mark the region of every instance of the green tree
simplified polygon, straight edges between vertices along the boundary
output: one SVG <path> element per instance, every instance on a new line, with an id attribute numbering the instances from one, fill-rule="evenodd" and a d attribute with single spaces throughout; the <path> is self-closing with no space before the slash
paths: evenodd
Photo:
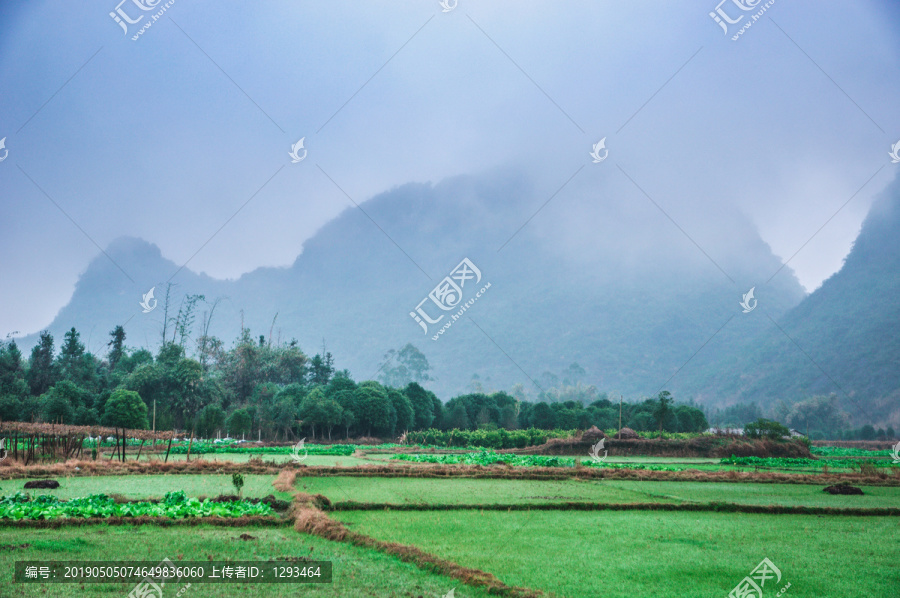
<path id="1" fill-rule="evenodd" d="M 58 383 L 41 397 L 42 408 L 44 421 L 55 423 L 71 424 L 74 423 L 74 414 L 80 402 L 80 390 L 70 382 L 64 381 Z"/>
<path id="2" fill-rule="evenodd" d="M 58 397 L 70 407 L 73 413 L 79 407 L 84 406 L 89 408 L 92 407 L 93 398 L 91 393 L 69 381 L 64 380 L 55 384 L 44 396 L 44 400 L 54 397 Z M 55 418 L 45 416 L 46 421 L 55 421 Z M 66 421 L 71 424 L 71 419 Z"/>
<path id="3" fill-rule="evenodd" d="M 383 387 L 376 382 L 363 382 L 354 392 L 354 398 L 359 406 L 361 416 L 358 421 L 360 426 L 364 426 L 367 431 L 367 436 L 372 436 L 373 432 L 385 436 L 392 434 L 392 425 L 395 421 L 396 415 L 392 404 Z"/>
<path id="4" fill-rule="evenodd" d="M 74 416 L 74 421 L 75 425 L 92 426 L 99 424 L 100 420 L 97 410 L 92 408 L 88 408 L 85 406 L 81 406 L 76 409 Z"/>
<path id="5" fill-rule="evenodd" d="M 691 433 L 702 432 L 710 427 L 702 410 L 692 405 L 679 405 L 673 409 L 677 422 L 677 432 L 686 432 Z"/>
<path id="6" fill-rule="evenodd" d="M 43 394 L 53 386 L 57 379 L 57 369 L 53 359 L 54 349 L 54 343 L 52 335 L 47 331 L 42 331 L 40 335 L 39 342 L 32 350 L 28 368 L 26 372 L 26 378 L 32 395 L 38 396 Z"/>
<path id="7" fill-rule="evenodd" d="M 394 436 L 413 427 L 414 423 L 414 412 L 410 401 L 407 396 L 394 388 L 388 389 L 388 396 L 391 401 L 396 417 L 391 435 Z"/>
<path id="8" fill-rule="evenodd" d="M 673 399 L 670 392 L 664 390 L 659 393 L 657 397 L 657 403 L 654 409 L 653 414 L 658 423 L 660 438 L 662 437 L 663 428 L 667 418 L 669 417 L 672 411 L 672 407 Z"/>
<path id="9" fill-rule="evenodd" d="M 309 372 L 309 383 L 312 385 L 319 385 L 324 386 L 328 384 L 334 372 L 333 364 L 334 360 L 332 354 L 326 351 L 323 356 L 318 354 L 314 356 L 310 363 Z"/>
<path id="10" fill-rule="evenodd" d="M 453 406 L 448 405 L 448 411 L 446 417 L 446 425 L 447 429 L 454 429 L 467 430 L 470 426 L 470 421 L 464 405 L 460 402 L 456 402 Z"/>
<path id="11" fill-rule="evenodd" d="M 7 342 L 0 341 L 0 393 L 10 393 L 16 386 L 19 380 L 24 380 L 24 371 L 22 355 L 14 340 Z"/>
<path id="12" fill-rule="evenodd" d="M 153 356 L 151 352 L 145 349 L 139 349 L 130 354 L 126 352 L 122 355 L 117 363 L 117 370 L 125 375 L 129 374 L 142 365 L 153 364 Z"/>
<path id="13" fill-rule="evenodd" d="M 346 389 L 335 392 L 330 396 L 342 407 L 342 419 L 340 423 L 344 428 L 346 438 L 350 438 L 350 429 L 357 423 L 361 424 L 364 422 L 363 418 L 362 407 L 357 397 L 355 384 L 353 389 Z"/>
<path id="14" fill-rule="evenodd" d="M 115 370 L 117 365 L 125 355 L 124 343 L 126 336 L 123 326 L 118 325 L 109 334 L 111 339 L 107 346 L 110 347 L 108 354 L 109 367 L 110 371 Z"/>
<path id="15" fill-rule="evenodd" d="M 327 432 L 329 442 L 331 439 L 332 430 L 335 426 L 342 425 L 345 419 L 343 409 L 336 400 L 326 397 L 322 405 L 322 409 L 324 412 L 324 426 Z"/>
<path id="16" fill-rule="evenodd" d="M 352 391 L 356 389 L 357 385 L 350 377 L 348 372 L 344 371 L 335 373 L 325 390 L 326 397 L 334 397 L 338 392 L 345 391 Z"/>
<path id="17" fill-rule="evenodd" d="M 29 387 L 25 380 L 25 371 L 23 365 L 22 355 L 14 340 L 7 342 L 0 341 L 0 399 L 8 399 L 7 406 L 16 405 L 16 407 L 9 407 L 9 410 L 0 410 L 7 414 L 1 416 L 5 421 L 18 419 L 18 407 L 20 400 L 29 394 Z M 14 411 L 15 415 L 8 417 Z"/>
<path id="18" fill-rule="evenodd" d="M 164 380 L 166 388 L 167 402 L 175 418 L 175 427 L 186 427 L 186 422 L 191 421 L 202 408 L 216 399 L 218 394 L 215 382 L 205 379 L 202 374 L 202 368 L 196 360 L 185 358 L 180 358 L 171 366 L 166 369 Z"/>
<path id="19" fill-rule="evenodd" d="M 501 410 L 501 427 L 510 430 L 518 429 L 518 412 L 517 405 L 505 405 Z M 586 428 L 590 426 L 582 426 Z"/>
<path id="20" fill-rule="evenodd" d="M 283 384 L 303 383 L 307 375 L 309 360 L 296 344 L 295 340 L 290 345 L 282 346 L 272 346 L 269 342 L 260 348 L 260 373 L 263 380 Z"/>
<path id="21" fill-rule="evenodd" d="M 225 412 L 219 405 L 213 404 L 204 406 L 198 413 L 196 429 L 201 438 L 211 438 L 220 430 L 224 427 L 225 421 Z"/>
<path id="22" fill-rule="evenodd" d="M 226 391 L 232 396 L 237 403 L 242 404 L 246 402 L 255 388 L 263 379 L 261 368 L 261 350 L 251 337 L 249 329 L 243 329 L 240 339 L 232 350 L 219 354 L 217 366 Z"/>
<path id="23" fill-rule="evenodd" d="M 871 424 L 866 424 L 861 427 L 859 435 L 861 440 L 874 440 L 876 437 L 876 432 L 874 428 Z"/>
<path id="24" fill-rule="evenodd" d="M 80 335 L 74 327 L 65 334 L 63 344 L 57 361 L 58 373 L 63 380 L 68 380 L 83 388 L 94 391 L 99 389 L 99 381 L 97 371 L 100 365 L 90 353 L 86 353 L 84 345 L 80 341 Z"/>
<path id="25" fill-rule="evenodd" d="M 433 393 L 429 393 L 431 398 L 434 416 L 431 426 L 438 429 L 447 429 L 444 422 L 445 414 L 444 406 L 440 399 Z"/>
<path id="26" fill-rule="evenodd" d="M 15 396 L 10 394 L 0 395 L 0 420 L 5 421 L 14 421 L 18 420 L 23 421 L 28 421 L 29 418 L 25 417 L 22 412 L 22 400 Z"/>
<path id="27" fill-rule="evenodd" d="M 317 387 L 311 391 L 303 401 L 300 407 L 300 412 L 304 425 L 309 425 L 312 430 L 313 438 L 315 438 L 315 429 L 317 425 L 323 433 L 327 431 L 329 441 L 333 427 L 342 423 L 343 419 L 343 410 L 340 404 L 334 399 L 328 398 L 321 388 Z"/>
<path id="28" fill-rule="evenodd" d="M 312 440 L 316 438 L 316 426 L 320 427 L 324 425 L 324 414 L 322 408 L 322 403 L 325 399 L 325 394 L 323 390 L 317 387 L 308 393 L 303 399 L 299 406 L 297 413 L 302 423 L 301 426 L 309 426 Z"/>
<path id="29" fill-rule="evenodd" d="M 744 427 L 744 432 L 747 437 L 757 439 L 764 437 L 773 440 L 781 440 L 783 437 L 791 435 L 789 429 L 780 423 L 772 420 L 760 418 L 756 421 L 748 424 Z"/>
<path id="30" fill-rule="evenodd" d="M 425 390 L 418 382 L 410 382 L 403 391 L 410 403 L 414 413 L 412 426 L 418 430 L 425 430 L 431 427 L 434 420 L 434 407 L 432 399 L 429 395 L 429 391 Z"/>
<path id="31" fill-rule="evenodd" d="M 147 417 L 147 406 L 137 392 L 121 389 L 117 389 L 106 402 L 102 419 L 103 425 L 131 429 L 145 429 L 149 428 Z"/>
<path id="32" fill-rule="evenodd" d="M 345 428 L 345 438 L 349 440 L 349 431 L 352 426 L 356 423 L 357 417 L 353 411 L 346 409 L 342 407 L 342 416 L 340 424 L 342 426 Z"/>
<path id="33" fill-rule="evenodd" d="M 545 429 L 547 430 L 556 428 L 556 415 L 553 409 L 545 402 L 539 402 L 532 408 L 531 417 L 532 425 L 539 429 Z"/>
<path id="34" fill-rule="evenodd" d="M 61 374 L 65 379 L 74 380 L 76 379 L 78 367 L 85 352 L 85 347 L 80 341 L 80 335 L 73 326 L 70 330 L 65 333 L 59 359 L 59 363 Z"/>
<path id="35" fill-rule="evenodd" d="M 252 418 L 247 408 L 241 408 L 234 411 L 227 417 L 226 424 L 228 434 L 234 436 L 250 434 L 252 425 Z"/>

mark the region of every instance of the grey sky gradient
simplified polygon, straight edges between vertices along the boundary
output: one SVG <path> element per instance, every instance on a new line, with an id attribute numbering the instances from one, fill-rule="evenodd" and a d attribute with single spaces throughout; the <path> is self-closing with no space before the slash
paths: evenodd
<path id="1" fill-rule="evenodd" d="M 900 136 L 899 11 L 891 2 L 820 3 L 778 1 L 736 42 L 707 16 L 717 2 L 479 2 L 460 0 L 455 11 L 442 13 L 438 2 L 271 2 L 247 4 L 178 0 L 135 42 L 109 17 L 116 0 L 69 3 L 36 1 L 0 7 L 0 133 L 10 154 L 0 167 L 0 335 L 39 331 L 67 303 L 80 272 L 112 239 L 129 234 L 157 244 L 165 257 L 182 264 L 206 243 L 186 267 L 219 278 L 235 278 L 260 266 L 288 266 L 319 227 L 352 204 L 319 169 L 327 171 L 356 202 L 408 181 L 432 181 L 510 164 L 526 168 L 549 197 L 582 163 L 588 165 L 551 204 L 570 212 L 561 240 L 591 235 L 591 201 L 602 193 L 642 197 L 612 163 L 593 165 L 587 153 L 602 136 L 615 161 L 700 242 L 717 231 L 713 214 L 724 204 L 749 215 L 775 253 L 789 264 L 809 291 L 839 268 L 874 197 L 896 175 L 887 153 Z M 309 153 L 303 163 L 291 164 L 287 151 L 302 136 Z M 141 14 L 128 0 L 125 11 Z"/>

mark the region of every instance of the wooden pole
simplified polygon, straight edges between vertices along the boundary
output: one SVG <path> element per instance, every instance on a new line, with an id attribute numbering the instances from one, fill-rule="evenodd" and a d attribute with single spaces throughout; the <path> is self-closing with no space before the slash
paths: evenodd
<path id="1" fill-rule="evenodd" d="M 191 448 L 194 435 L 194 429 L 192 429 L 191 437 L 190 438 L 189 445 L 187 453 L 186 461 L 189 461 Z"/>
<path id="2" fill-rule="evenodd" d="M 167 450 L 164 463 L 165 462 L 167 462 L 172 443 L 174 436 L 174 431 L 173 431 L 169 441 Z"/>
<path id="3" fill-rule="evenodd" d="M 144 445 L 145 440 L 143 438 L 141 443 L 137 457 L 138 462 L 139 461 L 143 445 Z"/>

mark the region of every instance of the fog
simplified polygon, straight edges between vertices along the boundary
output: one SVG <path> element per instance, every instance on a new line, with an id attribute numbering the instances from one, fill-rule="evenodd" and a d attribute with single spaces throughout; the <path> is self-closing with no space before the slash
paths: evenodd
<path id="1" fill-rule="evenodd" d="M 734 42 L 710 17 L 715 2 L 552 3 L 460 2 L 446 13 L 438 2 L 271 2 L 248 5 L 177 0 L 135 41 L 141 22 L 123 29 L 110 17 L 115 1 L 76 3 L 37 2 L 0 8 L 0 134 L 9 153 L 0 164 L 0 334 L 39 331 L 68 302 L 80 273 L 115 238 L 129 234 L 156 243 L 166 258 L 217 278 L 234 278 L 261 266 L 288 266 L 301 252 L 304 241 L 340 212 L 392 187 L 503 168 L 527 172 L 539 200 L 514 211 L 500 242 L 524 225 L 560 240 L 558 251 L 574 253 L 595 242 L 619 248 L 623 265 L 641 259 L 639 235 L 656 227 L 677 228 L 689 249 L 714 262 L 740 250 L 730 237 L 731 221 L 748 218 L 809 292 L 840 268 L 873 198 L 895 175 L 887 152 L 900 136 L 897 5 L 872 1 L 828 6 L 810 2 L 776 3 Z M 588 153 L 604 137 L 608 157 L 595 164 Z M 288 151 L 304 137 L 305 160 L 293 164 Z M 120 7 L 133 18 L 143 13 L 129 1 Z"/>

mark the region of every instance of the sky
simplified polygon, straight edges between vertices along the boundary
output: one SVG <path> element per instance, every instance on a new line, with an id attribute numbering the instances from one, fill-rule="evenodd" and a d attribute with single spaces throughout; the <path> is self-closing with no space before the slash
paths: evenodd
<path id="1" fill-rule="evenodd" d="M 284 0 L 250 4 L 188 0 L 104 0 L 70 3 L 33 1 L 0 4 L 0 158 L 0 336 L 28 334 L 45 327 L 70 298 L 80 273 L 115 238 L 135 235 L 159 246 L 165 258 L 216 278 L 235 278 L 260 266 L 288 266 L 301 253 L 304 241 L 340 212 L 392 187 L 512 166 L 528 173 L 553 201 L 590 202 L 598 191 L 635 194 L 637 184 L 689 234 L 717 228 L 715 215 L 722 206 L 747 214 L 776 255 L 788 263 L 808 292 L 840 268 L 872 200 L 897 174 L 888 152 L 900 137 L 900 25 L 900 9 L 891 1 L 840 3 L 728 0 L 717 7 L 732 21 L 725 32 L 711 16 L 717 2 L 475 2 L 470 0 L 369 2 Z M 560 237 L 589 232 L 592 220 L 575 216 Z M 594 163 L 589 152 L 602 139 L 611 161 Z M 124 29 L 110 14 L 138 21 Z M 303 146 L 295 163 L 289 153 L 302 137 Z"/>

